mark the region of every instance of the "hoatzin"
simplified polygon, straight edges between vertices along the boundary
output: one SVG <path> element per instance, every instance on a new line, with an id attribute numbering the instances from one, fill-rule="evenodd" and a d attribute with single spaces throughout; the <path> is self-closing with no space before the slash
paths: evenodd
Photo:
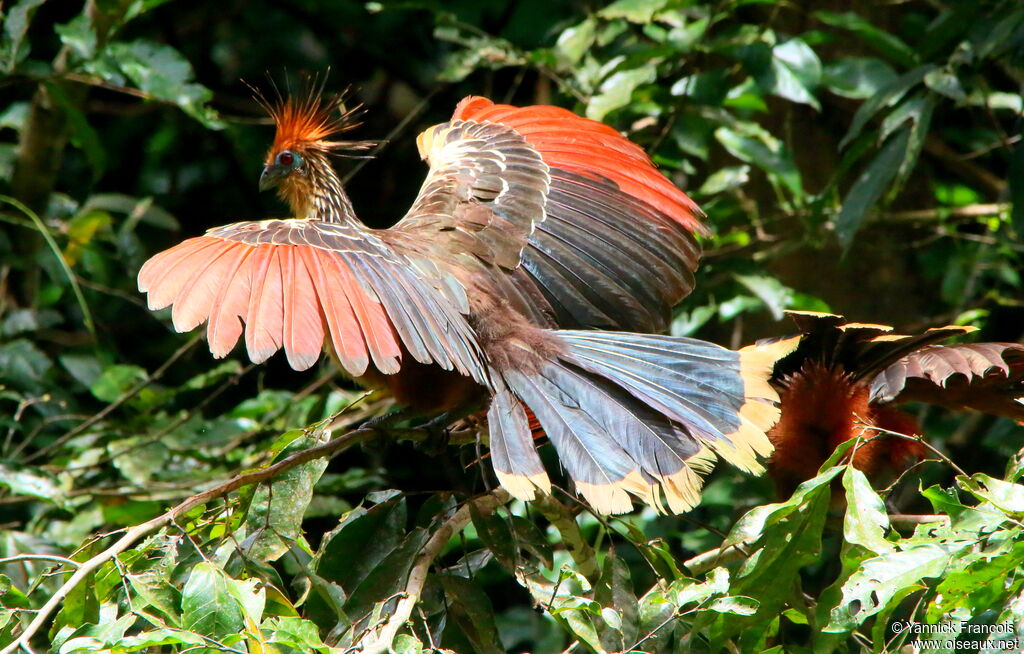
<path id="1" fill-rule="evenodd" d="M 261 101 L 276 122 L 276 135 L 265 161 L 260 188 L 276 188 L 294 217 L 219 226 L 152 257 L 137 277 L 152 310 L 173 305 L 172 321 L 179 332 L 204 323 L 213 356 L 224 357 L 243 333 L 250 359 L 260 363 L 282 348 L 293 369 L 312 367 L 327 341 L 341 367 L 361 385 L 389 390 L 400 403 L 433 413 L 489 397 L 487 416 L 491 461 L 500 483 L 515 497 L 529 499 L 551 487 L 530 431 L 533 418 L 548 436 L 575 487 L 599 513 L 630 511 L 632 494 L 660 510 L 685 511 L 699 500 L 700 477 L 716 454 L 743 469 L 758 472 L 771 447 L 764 432 L 777 420 L 777 395 L 768 382 L 773 363 L 796 343 L 777 342 L 736 352 L 697 340 L 631 332 L 660 332 L 666 327 L 672 306 L 691 291 L 700 250 L 693 233 L 702 230 L 695 203 L 657 171 L 642 149 L 608 126 L 551 106 L 512 107 L 477 97 L 464 98 L 449 121 L 420 133 L 416 144 L 431 168 L 411 209 L 390 229 L 370 229 L 358 220 L 330 159 L 352 145 L 333 137 L 352 125 L 336 99 L 312 92 L 306 97 Z"/>
<path id="2" fill-rule="evenodd" d="M 767 465 L 779 493 L 788 496 L 802 482 L 814 476 L 838 445 L 857 436 L 864 439 L 853 452 L 852 463 L 876 481 L 897 476 L 928 454 L 921 442 L 886 434 L 890 432 L 912 436 L 923 433 L 912 416 L 892 406 L 907 402 L 924 402 L 955 410 L 972 409 L 1024 422 L 1024 345 L 1009 343 L 935 344 L 939 341 L 974 330 L 955 326 L 935 328 L 918 335 L 901 335 L 884 325 L 849 323 L 842 316 L 807 312 L 790 313 L 803 335 L 797 348 L 777 363 L 771 383 L 780 394 L 781 420 L 768 432 L 775 449 Z"/>

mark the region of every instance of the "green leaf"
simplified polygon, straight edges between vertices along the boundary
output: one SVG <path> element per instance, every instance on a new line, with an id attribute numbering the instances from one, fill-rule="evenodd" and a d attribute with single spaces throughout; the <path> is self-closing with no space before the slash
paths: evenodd
<path id="1" fill-rule="evenodd" d="M 727 596 L 712 599 L 706 604 L 701 606 L 701 610 L 712 611 L 718 613 L 725 613 L 743 616 L 752 616 L 756 613 L 760 603 L 754 598 L 742 596 Z"/>
<path id="2" fill-rule="evenodd" d="M 840 244 L 844 250 L 848 249 L 868 212 L 878 201 L 889 185 L 897 176 L 901 165 L 908 152 L 911 130 L 905 127 L 890 139 L 871 163 L 856 180 L 844 198 L 835 226 L 835 231 Z"/>
<path id="3" fill-rule="evenodd" d="M 190 63 L 176 50 L 170 46 L 143 40 L 113 43 L 106 50 L 122 72 L 141 90 L 156 99 L 174 104 L 209 128 L 220 129 L 223 125 L 215 111 L 206 105 L 212 97 L 212 92 L 204 86 L 193 82 L 194 74 Z"/>
<path id="4" fill-rule="evenodd" d="M 64 250 L 64 257 L 69 265 L 74 266 L 81 260 L 89 245 L 102 230 L 109 228 L 113 220 L 110 214 L 103 211 L 93 210 L 75 215 L 68 223 L 67 232 L 68 242 Z"/>
<path id="5" fill-rule="evenodd" d="M 807 104 L 820 111 L 820 104 L 812 91 L 821 81 L 821 63 L 814 51 L 804 42 L 798 38 L 794 38 L 772 48 L 770 68 L 755 76 L 758 84 L 768 92 L 798 103 Z"/>
<path id="6" fill-rule="evenodd" d="M 517 559 L 516 542 L 505 519 L 494 513 L 481 513 L 473 503 L 470 507 L 473 525 L 476 529 L 478 536 L 484 544 L 494 555 L 502 565 L 511 570 L 516 569 Z"/>
<path id="7" fill-rule="evenodd" d="M 147 378 L 148 374 L 145 369 L 135 365 L 116 364 L 105 369 L 90 389 L 91 393 L 99 400 L 107 402 L 114 402 L 126 392 Z"/>
<path id="8" fill-rule="evenodd" d="M 221 363 L 209 370 L 193 377 L 179 387 L 180 390 L 201 390 L 222 382 L 227 378 L 241 372 L 242 368 L 241 364 L 236 360 L 229 360 Z"/>
<path id="9" fill-rule="evenodd" d="M 1020 517 L 1024 514 L 1024 485 L 1008 482 L 990 477 L 982 473 L 977 473 L 969 477 L 958 476 L 956 485 L 982 500 L 987 501 L 1000 510 L 1011 516 Z"/>
<path id="10" fill-rule="evenodd" d="M 34 309 L 24 308 L 22 309 L 8 309 L 0 325 L 0 336 L 7 338 L 20 334 L 33 332 L 51 327 L 62 322 L 63 318 L 59 313 L 51 309 Z"/>
<path id="11" fill-rule="evenodd" d="M 1010 159 L 1010 167 L 1008 173 L 1009 196 L 1012 204 L 1011 213 L 1011 222 L 1017 234 L 1024 234 L 1024 142 L 1018 142 L 1013 149 Z"/>
<path id="12" fill-rule="evenodd" d="M 935 69 L 928 72 L 924 78 L 924 82 L 927 87 L 940 94 L 950 98 L 957 102 L 964 102 L 967 98 L 966 94 L 958 78 L 954 73 L 941 69 Z"/>
<path id="13" fill-rule="evenodd" d="M 885 539 L 885 530 L 889 528 L 889 520 L 883 501 L 873 489 L 863 473 L 851 465 L 846 468 L 842 480 L 846 495 L 847 507 L 844 519 L 844 537 L 848 543 L 860 545 L 878 554 L 894 551 L 895 546 Z"/>
<path id="14" fill-rule="evenodd" d="M 921 544 L 866 560 L 860 569 L 853 573 L 842 587 L 842 603 L 831 611 L 830 621 L 823 631 L 830 632 L 847 632 L 862 624 L 869 617 L 883 610 L 891 598 L 900 593 L 919 585 L 923 579 L 941 577 L 958 554 L 970 545 L 959 548 L 944 547 L 938 544 Z"/>
<path id="15" fill-rule="evenodd" d="M 605 557 L 600 577 L 594 586 L 594 598 L 602 607 L 596 623 L 603 646 L 610 651 L 623 651 L 639 639 L 639 604 L 633 589 L 629 567 L 614 551 L 610 551 Z"/>
<path id="16" fill-rule="evenodd" d="M 961 560 L 949 570 L 935 589 L 936 601 L 927 605 L 926 621 L 933 624 L 958 610 L 968 609 L 971 615 L 980 615 L 996 607 L 1005 606 L 1007 602 L 1019 589 L 1024 580 L 1019 579 L 1016 573 L 1024 556 L 1024 542 L 1008 543 L 1004 552 L 985 552 L 974 560 Z"/>
<path id="17" fill-rule="evenodd" d="M 598 93 L 589 102 L 586 111 L 587 117 L 598 121 L 603 120 L 607 114 L 630 103 L 634 90 L 642 84 L 652 83 L 656 78 L 656 70 L 653 64 L 634 69 L 618 71 L 612 74 L 601 83 Z"/>
<path id="18" fill-rule="evenodd" d="M 830 483 L 846 466 L 832 466 L 814 478 L 801 484 L 787 501 L 755 508 L 739 519 L 722 546 L 741 544 L 751 555 L 741 566 L 728 590 L 728 594 L 754 598 L 758 601 L 753 619 L 742 612 L 752 605 L 740 601 L 737 606 L 739 614 L 716 614 L 715 622 L 721 629 L 718 633 L 723 637 L 738 635 L 742 651 L 751 651 L 763 640 L 785 604 L 800 597 L 800 568 L 817 561 L 820 557 L 822 533 L 831 499 Z"/>
<path id="19" fill-rule="evenodd" d="M 95 57 L 98 44 L 98 35 L 92 24 L 92 20 L 83 12 L 65 24 L 58 24 L 54 28 L 62 43 L 66 46 L 81 60 L 89 60 Z"/>
<path id="20" fill-rule="evenodd" d="M 358 508 L 343 518 L 338 527 L 324 535 L 321 545 L 310 567 L 321 576 L 337 583 L 350 593 L 401 543 L 407 519 L 406 506 L 404 499 L 397 499 L 366 509 Z"/>
<path id="21" fill-rule="evenodd" d="M 770 179 L 777 180 L 792 192 L 798 200 L 804 195 L 800 174 L 789 152 L 779 140 L 758 126 L 751 123 L 738 123 L 732 127 L 720 127 L 713 132 L 717 140 L 734 156 L 743 161 L 757 166 L 767 173 Z"/>
<path id="22" fill-rule="evenodd" d="M 182 624 L 184 628 L 206 636 L 219 639 L 240 633 L 245 627 L 244 613 L 243 608 L 229 589 L 229 579 L 222 570 L 210 562 L 202 561 L 194 567 L 186 582 L 182 592 Z"/>
<path id="23" fill-rule="evenodd" d="M 676 81 L 670 89 L 670 93 L 675 96 L 685 96 L 689 98 L 695 103 L 715 107 L 721 105 L 729 92 L 730 86 L 727 71 L 719 69 L 685 76 Z"/>
<path id="24" fill-rule="evenodd" d="M 227 593 L 236 600 L 249 624 L 257 624 L 261 622 L 266 604 L 266 593 L 261 581 L 254 579 L 239 580 L 228 578 L 225 579 Z"/>
<path id="25" fill-rule="evenodd" d="M 702 605 L 712 598 L 718 596 L 723 596 L 729 592 L 730 574 L 726 568 L 719 567 L 713 569 L 709 572 L 705 581 L 697 584 L 693 579 L 683 578 L 674 580 L 669 588 L 669 597 L 673 598 L 675 604 L 682 609 L 688 608 L 688 604 L 695 604 Z"/>
<path id="26" fill-rule="evenodd" d="M 12 495 L 19 496 L 32 497 L 56 504 L 63 505 L 66 501 L 64 490 L 58 485 L 56 479 L 41 470 L 29 467 L 19 467 L 12 464 L 0 464 L 0 486 L 6 487 Z"/>
<path id="27" fill-rule="evenodd" d="M 473 582 L 460 576 L 446 575 L 437 575 L 444 591 L 447 605 L 447 619 L 457 627 L 460 634 L 469 640 L 475 651 L 481 654 L 498 654 L 505 651 L 501 644 L 494 618 L 494 613 L 489 597 Z"/>
<path id="28" fill-rule="evenodd" d="M 278 616 L 267 618 L 260 627 L 268 645 L 269 644 L 291 648 L 299 652 L 306 652 L 315 651 L 325 654 L 330 651 L 321 638 L 316 624 L 303 618 L 291 616 Z M 400 651 L 397 646 L 399 640 L 404 636 L 400 636 L 395 642 L 395 650 Z"/>
<path id="29" fill-rule="evenodd" d="M 879 93 L 896 79 L 897 75 L 889 64 L 877 58 L 863 57 L 849 57 L 830 62 L 823 69 L 822 84 L 832 92 L 843 97 L 854 99 L 867 99 Z"/>
<path id="30" fill-rule="evenodd" d="M 851 31 L 882 55 L 901 66 L 909 68 L 917 65 L 919 58 L 916 51 L 892 33 L 875 27 L 869 22 L 853 12 L 848 12 L 840 14 L 828 11 L 816 11 L 813 15 L 829 25 Z"/>
<path id="31" fill-rule="evenodd" d="M 3 30 L 4 39 L 0 45 L 0 64 L 7 73 L 14 72 L 16 65 L 28 55 L 29 50 L 25 42 L 25 37 L 32 19 L 37 8 L 45 2 L 45 0 L 21 0 L 6 8 Z"/>
<path id="32" fill-rule="evenodd" d="M 53 367 L 52 361 L 33 342 L 23 339 L 19 339 L 0 345 L 0 380 L 18 389 L 29 391 L 34 391 L 42 388 L 44 379 Z"/>
<path id="33" fill-rule="evenodd" d="M 874 95 L 867 99 L 858 109 L 854 116 L 849 129 L 840 142 L 840 149 L 844 149 L 859 136 L 865 126 L 881 108 L 894 104 L 900 100 L 911 88 L 920 83 L 929 72 L 936 68 L 931 65 L 925 65 L 908 72 L 886 84 Z"/>
<path id="34" fill-rule="evenodd" d="M 784 316 L 784 310 L 790 307 L 794 291 L 781 283 L 777 278 L 766 275 L 746 274 L 733 274 L 734 279 L 749 290 L 763 302 L 771 314 L 774 320 L 781 320 Z"/>
<path id="35" fill-rule="evenodd" d="M 569 65 L 576 65 L 592 47 L 596 38 L 597 21 L 593 17 L 589 17 L 580 23 L 563 31 L 556 42 L 555 50 Z"/>
<path id="36" fill-rule="evenodd" d="M 724 192 L 747 184 L 749 180 L 750 167 L 746 165 L 730 167 L 721 168 L 710 175 L 696 192 L 695 195 L 704 196 L 709 196 L 719 194 Z"/>
<path id="37" fill-rule="evenodd" d="M 290 549 L 288 541 L 298 540 L 301 535 L 303 518 L 313 496 L 313 489 L 329 463 L 326 458 L 320 458 L 293 467 L 257 489 L 250 503 L 246 518 L 249 534 L 243 546 L 248 555 L 258 560 L 274 561 Z M 278 460 L 323 443 L 328 436 L 319 437 L 305 436 L 294 440 L 277 456 Z"/>
<path id="38" fill-rule="evenodd" d="M 123 637 L 118 643 L 117 652 L 159 651 L 163 647 L 173 645 L 185 645 L 200 646 L 206 643 L 200 635 L 180 629 L 162 628 L 152 629 L 133 635 Z"/>
<path id="39" fill-rule="evenodd" d="M 19 589 L 14 585 L 10 577 L 0 574 L 0 606 L 7 608 L 31 609 L 32 605 L 28 597 Z"/>
<path id="40" fill-rule="evenodd" d="M 84 212 L 95 209 L 128 215 L 130 220 L 125 223 L 143 222 L 152 226 L 171 231 L 179 231 L 182 227 L 175 217 L 160 207 L 154 204 L 152 198 L 139 198 L 117 193 L 104 193 L 90 196 L 82 206 L 81 211 Z"/>
<path id="41" fill-rule="evenodd" d="M 396 594 L 403 592 L 409 572 L 415 558 L 429 538 L 429 532 L 425 529 L 417 528 L 410 531 L 398 546 L 393 549 L 362 581 L 351 593 L 345 607 L 350 616 L 363 616 L 369 614 L 374 607 L 393 600 Z"/>
<path id="42" fill-rule="evenodd" d="M 67 96 L 60 85 L 49 82 L 46 87 L 50 95 L 63 110 L 67 118 L 71 133 L 71 142 L 84 153 L 91 169 L 93 182 L 97 181 L 103 174 L 107 165 L 107 156 L 100 137 L 89 123 L 84 113 Z"/>
<path id="43" fill-rule="evenodd" d="M 400 634 L 392 644 L 391 648 L 395 654 L 423 654 L 423 644 L 416 638 L 407 634 Z"/>
<path id="44" fill-rule="evenodd" d="M 668 0 L 617 0 L 598 12 L 598 16 L 607 19 L 623 18 L 631 22 L 643 24 L 651 21 L 655 13 L 661 10 L 668 4 Z"/>

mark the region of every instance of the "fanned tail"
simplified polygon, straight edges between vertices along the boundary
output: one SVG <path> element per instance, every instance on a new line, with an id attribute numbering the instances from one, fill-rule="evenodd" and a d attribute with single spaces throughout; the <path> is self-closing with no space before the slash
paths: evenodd
<path id="1" fill-rule="evenodd" d="M 768 382 L 774 363 L 791 351 L 797 341 L 784 341 L 733 351 L 694 339 L 612 332 L 554 331 L 563 351 L 531 365 L 518 366 L 497 372 L 506 387 L 498 391 L 489 413 L 492 461 L 500 481 L 517 498 L 532 499 L 537 491 L 548 492 L 551 485 L 536 453 L 527 411 L 533 414 L 557 450 L 560 461 L 579 492 L 602 514 L 631 511 L 633 495 L 658 510 L 678 513 L 691 509 L 700 500 L 701 474 L 710 470 L 716 455 L 748 472 L 763 472 L 759 459 L 771 454 L 771 445 L 765 433 L 778 420 L 777 395 Z"/>

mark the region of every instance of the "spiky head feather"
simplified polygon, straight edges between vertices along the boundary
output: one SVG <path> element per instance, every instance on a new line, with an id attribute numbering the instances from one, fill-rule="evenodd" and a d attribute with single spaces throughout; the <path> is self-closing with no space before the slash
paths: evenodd
<path id="1" fill-rule="evenodd" d="M 361 105 L 350 109 L 345 108 L 346 93 L 334 94 L 324 94 L 324 82 L 314 77 L 307 82 L 305 92 L 297 95 L 282 96 L 275 85 L 275 98 L 271 101 L 257 89 L 252 88 L 257 100 L 271 116 L 276 126 L 275 138 L 266 158 L 266 163 L 270 164 L 281 151 L 290 150 L 305 153 L 312 151 L 339 154 L 346 150 L 363 151 L 377 144 L 371 141 L 353 141 L 331 140 L 334 136 L 359 126 L 358 117 L 361 112 Z"/>

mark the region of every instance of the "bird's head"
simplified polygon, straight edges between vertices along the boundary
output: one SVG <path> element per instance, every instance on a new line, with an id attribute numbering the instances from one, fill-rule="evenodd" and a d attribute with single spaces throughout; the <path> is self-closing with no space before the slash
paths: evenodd
<path id="1" fill-rule="evenodd" d="M 259 182 L 260 190 L 277 189 L 278 195 L 294 209 L 308 206 L 310 199 L 329 182 L 338 180 L 329 161 L 331 156 L 355 156 L 349 153 L 365 151 L 375 146 L 376 142 L 336 140 L 336 136 L 357 126 L 358 109 L 345 109 L 344 94 L 323 95 L 323 86 L 314 81 L 302 97 L 277 97 L 275 101 L 268 101 L 259 91 L 255 91 L 257 99 L 272 117 L 276 126 L 275 138 L 266 156 Z"/>

